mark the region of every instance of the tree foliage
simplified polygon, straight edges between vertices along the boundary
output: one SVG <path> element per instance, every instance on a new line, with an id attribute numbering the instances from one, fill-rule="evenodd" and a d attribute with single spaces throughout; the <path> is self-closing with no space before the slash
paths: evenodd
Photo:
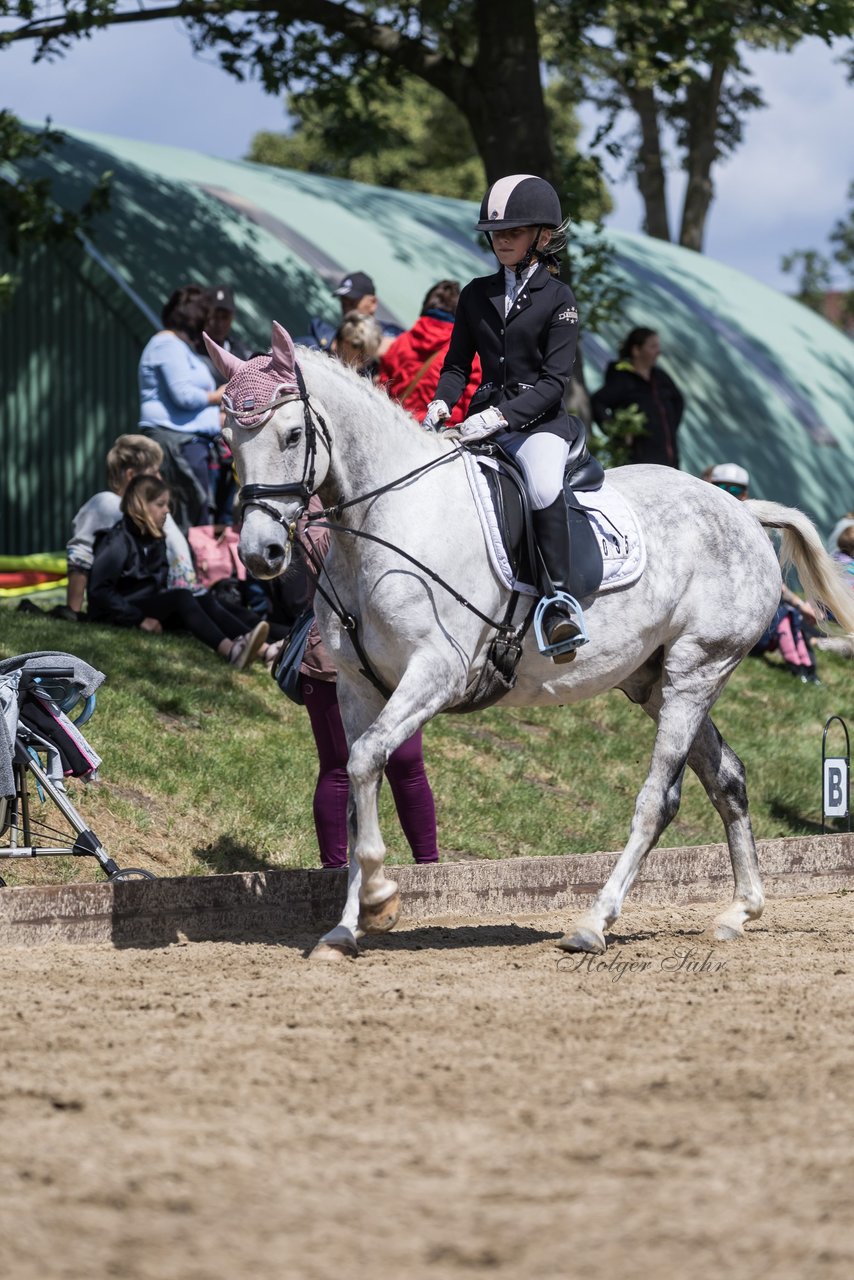
<path id="1" fill-rule="evenodd" d="M 40 244 L 54 244 L 71 239 L 108 205 L 111 173 L 105 171 L 79 210 L 60 208 L 51 197 L 50 180 L 46 178 L 24 179 L 14 166 L 16 161 L 35 158 L 61 145 L 65 135 L 50 127 L 49 120 L 41 131 L 26 129 L 10 111 L 0 109 L 0 241 L 6 258 L 18 258 L 27 248 Z M 17 279 L 11 271 L 0 273 L 0 302 L 9 297 L 17 284 Z"/>
<path id="2" fill-rule="evenodd" d="M 600 138 L 613 156 L 622 158 L 634 174 L 645 209 L 645 230 L 650 234 L 701 251 L 714 191 L 713 168 L 740 146 L 749 114 L 765 105 L 759 88 L 751 79 L 747 61 L 750 53 L 760 49 L 790 50 L 809 35 L 828 41 L 854 32 L 854 0 L 786 0 L 782 4 L 740 0 L 725 5 L 715 0 L 617 0 L 602 6 L 598 19 L 580 31 L 564 28 L 558 19 L 566 7 L 562 0 L 553 0 L 554 21 L 550 23 L 553 59 L 577 85 L 577 97 L 593 102 L 601 112 Z M 667 173 L 680 168 L 687 178 L 678 229 L 671 228 L 666 189 Z M 633 123 L 627 135 L 620 137 L 617 130 L 627 111 Z"/>
<path id="3" fill-rule="evenodd" d="M 395 92 L 407 94 L 406 84 L 418 82 L 439 95 L 461 115 L 489 182 L 507 172 L 536 172 L 552 181 L 564 197 L 584 181 L 602 191 L 594 161 L 571 170 L 547 100 L 554 82 L 573 106 L 585 97 L 601 108 L 601 145 L 628 158 L 645 204 L 647 232 L 672 239 L 665 191 L 671 144 L 688 182 L 677 237 L 682 244 L 700 250 L 712 199 L 714 166 L 740 144 L 747 115 L 762 105 L 760 90 L 750 79 L 746 56 L 754 48 L 790 49 L 808 35 L 829 41 L 854 31 L 854 0 L 645 0 L 361 0 L 177 0 L 145 8 L 146 0 L 0 0 L 0 17 L 8 20 L 0 42 L 34 40 L 37 58 L 64 52 L 79 38 L 107 26 L 173 18 L 184 20 L 195 49 L 215 52 L 224 68 L 237 77 L 257 76 L 269 92 L 290 91 L 304 107 L 303 156 L 322 121 L 333 122 L 341 103 L 365 103 L 382 115 Z M 406 145 L 394 119 L 383 160 L 389 175 L 401 172 Z M 630 138 L 622 140 L 615 131 L 625 110 L 635 122 Z M 343 154 L 352 167 L 368 164 L 368 150 L 353 152 Z M 452 166 L 438 153 L 435 167 L 453 182 Z M 442 123 L 442 110 L 430 108 L 429 117 Z"/>
<path id="4" fill-rule="evenodd" d="M 260 132 L 253 137 L 247 157 L 251 161 L 404 190 L 418 191 L 464 199 L 477 199 L 487 184 L 485 169 L 466 120 L 452 103 L 436 90 L 412 76 L 404 76 L 399 84 L 374 87 L 368 98 L 357 85 L 348 85 L 334 102 L 312 90 L 288 95 L 287 109 L 293 123 L 288 133 Z M 577 142 L 579 129 L 567 84 L 553 79 L 546 87 L 545 94 L 561 189 L 567 194 L 573 218 L 598 221 L 612 206 L 597 161 L 578 152 Z"/>
<path id="5" fill-rule="evenodd" d="M 781 259 L 781 271 L 797 276 L 797 299 L 810 308 L 848 331 L 854 330 L 854 180 L 848 190 L 849 208 L 846 214 L 836 222 L 829 235 L 829 253 L 814 249 L 794 250 Z M 834 279 L 844 281 L 837 315 L 828 315 L 827 295 L 833 289 Z"/>
<path id="6" fill-rule="evenodd" d="M 253 137 L 247 157 L 250 161 L 382 186 L 468 199 L 485 185 L 484 167 L 465 119 L 448 99 L 424 82 L 406 76 L 399 85 L 386 85 L 368 101 L 357 85 L 347 84 L 333 104 L 326 95 L 311 90 L 287 95 L 287 112 L 293 124 L 287 133 L 261 132 Z"/>

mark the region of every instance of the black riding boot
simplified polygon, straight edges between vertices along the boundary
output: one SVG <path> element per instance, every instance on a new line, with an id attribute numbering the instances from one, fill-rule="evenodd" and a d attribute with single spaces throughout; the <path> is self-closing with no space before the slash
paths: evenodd
<path id="1" fill-rule="evenodd" d="M 538 547 L 555 590 L 569 594 L 570 540 L 565 499 L 562 492 L 549 508 L 532 511 L 533 526 Z M 559 601 L 547 610 L 542 621 L 544 636 L 548 645 L 553 645 L 576 637 L 581 634 L 581 628 L 567 605 Z M 570 662 L 575 656 L 575 649 L 553 656 L 553 661 L 557 663 Z"/>

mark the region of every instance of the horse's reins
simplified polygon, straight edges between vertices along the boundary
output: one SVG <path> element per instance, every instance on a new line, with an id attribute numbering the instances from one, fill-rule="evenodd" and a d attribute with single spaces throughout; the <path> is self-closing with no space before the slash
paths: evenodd
<path id="1" fill-rule="evenodd" d="M 301 370 L 295 365 L 298 391 L 277 396 L 261 409 L 251 407 L 251 416 L 262 420 L 250 424 L 240 421 L 250 415 L 236 410 L 224 397 L 223 403 L 228 414 L 243 426 L 263 427 L 282 405 L 298 398 L 303 402 L 306 443 L 302 481 L 281 485 L 257 484 L 242 486 L 239 495 L 242 510 L 256 506 L 285 528 L 290 542 L 296 541 L 296 526 L 314 492 L 316 472 L 318 430 L 314 426 L 315 419 L 327 451 L 331 457 L 332 440 L 325 421 L 312 404 Z M 440 586 L 458 603 L 501 635 L 519 640 L 531 618 L 526 618 L 520 629 L 509 622 L 519 593 L 512 592 L 504 622 L 497 621 L 484 613 L 439 575 L 395 544 L 376 535 L 331 521 L 330 516 L 339 520 L 344 510 L 391 491 L 437 467 L 457 460 L 460 454 L 452 453 L 435 459 L 367 493 L 346 499 L 306 517 L 307 522 L 332 531 L 351 534 L 387 548 L 411 563 Z M 321 558 L 309 542 L 299 537 L 299 545 L 316 570 L 316 588 L 344 627 L 363 666 L 362 674 L 387 698 L 390 692 L 373 670 L 358 637 L 358 621 L 344 607 Z M 301 500 L 302 506 L 289 520 L 266 500 L 293 496 Z M 336 599 L 331 598 L 320 582 L 321 571 L 325 576 Z"/>

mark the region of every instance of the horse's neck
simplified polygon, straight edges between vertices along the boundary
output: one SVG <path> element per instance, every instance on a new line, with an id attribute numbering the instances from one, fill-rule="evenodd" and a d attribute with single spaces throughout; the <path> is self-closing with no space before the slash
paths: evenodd
<path id="1" fill-rule="evenodd" d="M 436 439 L 421 431 L 414 420 L 411 426 L 401 419 L 395 407 L 381 398 L 359 395 L 350 401 L 341 392 L 341 386 L 324 387 L 319 393 L 330 416 L 333 444 L 328 474 L 317 491 L 325 506 L 330 506 L 353 499 L 390 484 L 421 466 L 426 466 L 441 453 Z M 369 507 L 359 504 L 352 518 L 358 518 L 360 525 L 369 515 Z M 344 392 L 350 389 L 345 382 Z"/>

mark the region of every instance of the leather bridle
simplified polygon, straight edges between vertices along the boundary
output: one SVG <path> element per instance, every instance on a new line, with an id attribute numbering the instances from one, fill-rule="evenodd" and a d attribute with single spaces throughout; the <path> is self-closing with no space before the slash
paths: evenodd
<path id="1" fill-rule="evenodd" d="M 332 440 L 324 418 L 311 403 L 301 370 L 296 365 L 295 370 L 298 390 L 278 395 L 259 410 L 252 404 L 250 412 L 235 410 L 226 396 L 222 399 L 227 415 L 245 429 L 260 428 L 267 424 L 280 406 L 298 399 L 303 402 L 305 449 L 302 480 L 287 484 L 254 484 L 241 486 L 239 500 L 244 516 L 250 507 L 256 506 L 286 529 L 289 541 L 293 541 L 296 525 L 316 488 L 316 465 L 318 453 L 318 435 L 331 456 Z M 296 498 L 301 504 L 298 510 L 289 517 L 276 508 L 269 499 Z M 251 414 L 252 419 L 260 419 L 249 424 L 245 420 Z"/>

